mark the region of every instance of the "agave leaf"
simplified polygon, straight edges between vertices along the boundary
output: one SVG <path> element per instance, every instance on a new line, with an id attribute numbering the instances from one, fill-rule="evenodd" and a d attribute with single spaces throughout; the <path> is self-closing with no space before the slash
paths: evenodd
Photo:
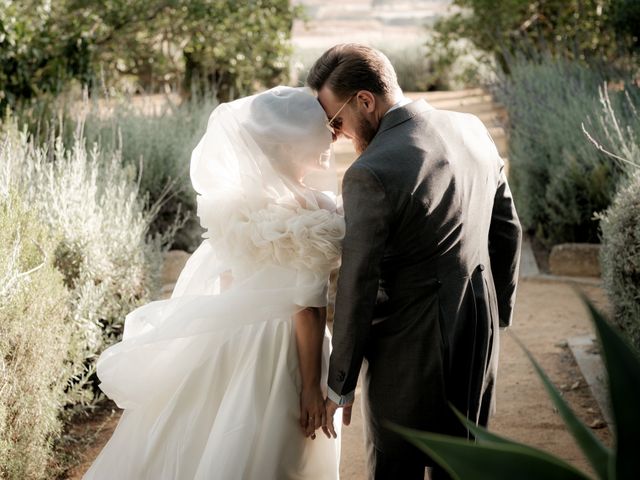
<path id="1" fill-rule="evenodd" d="M 613 455 L 610 449 L 604 446 L 591 430 L 591 429 L 584 424 L 580 420 L 570 408 L 557 389 L 550 380 L 544 371 L 529 351 L 515 335 L 511 333 L 512 337 L 519 345 L 523 350 L 533 365 L 550 397 L 570 432 L 592 466 L 599 478 L 604 480 L 609 478 L 609 465 Z"/>
<path id="2" fill-rule="evenodd" d="M 498 435 L 489 431 L 485 428 L 477 425 L 468 419 L 460 412 L 456 408 L 451 405 L 451 408 L 460 420 L 475 437 L 477 442 L 482 443 L 499 443 L 517 445 L 527 449 L 543 458 L 545 458 L 550 461 L 558 462 L 559 461 L 565 463 L 560 458 L 555 457 L 549 453 L 544 451 Z M 567 467 L 572 468 L 569 464 L 566 464 Z"/>
<path id="3" fill-rule="evenodd" d="M 497 442 L 475 443 L 465 439 L 426 432 L 422 432 L 390 424 L 390 428 L 427 453 L 445 469 L 454 479 L 495 480 L 560 480 L 589 479 L 586 475 L 565 462 L 550 455 L 541 456 L 538 451 L 526 446 L 504 441 Z"/>
<path id="4" fill-rule="evenodd" d="M 475 437 L 478 442 L 483 443 L 491 442 L 498 443 L 518 443 L 505 437 L 500 436 L 487 430 L 487 429 L 477 425 L 471 421 L 450 403 L 450 407 L 458 418 Z"/>
<path id="5" fill-rule="evenodd" d="M 455 414 L 474 436 L 477 442 L 482 443 L 499 443 L 517 445 L 529 450 L 533 454 L 535 454 L 551 462 L 560 462 L 565 463 L 564 461 L 542 450 L 535 448 L 496 434 L 481 426 L 477 425 L 467 418 L 452 405 L 450 405 Z M 570 469 L 574 468 L 566 462 L 565 466 Z"/>
<path id="6" fill-rule="evenodd" d="M 583 294 L 582 296 L 592 316 L 601 345 L 605 365 L 609 380 L 609 386 L 613 416 L 615 424 L 616 437 L 615 479 L 639 479 L 640 465 L 640 456 L 638 452 L 638 437 L 640 429 L 640 358 L 636 352 L 613 326 L 612 327 Z"/>

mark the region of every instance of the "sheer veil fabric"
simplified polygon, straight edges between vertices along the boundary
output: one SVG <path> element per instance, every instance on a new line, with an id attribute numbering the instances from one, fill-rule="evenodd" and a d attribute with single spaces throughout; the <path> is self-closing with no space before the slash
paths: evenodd
<path id="1" fill-rule="evenodd" d="M 97 368 L 101 389 L 125 411 L 115 432 L 84 478 L 91 479 L 338 479 L 340 442 L 319 434 L 315 440 L 305 439 L 298 422 L 300 382 L 296 344 L 291 316 L 302 308 L 326 306 L 329 273 L 339 265 L 341 239 L 344 235 L 344 223 L 328 193 L 311 189 L 305 179 L 331 172 L 331 135 L 324 125 L 326 115 L 313 95 L 304 88 L 278 87 L 256 95 L 218 106 L 210 116 L 206 132 L 192 154 L 190 175 L 198 200 L 197 213 L 205 230 L 204 239 L 182 270 L 171 298 L 146 304 L 127 315 L 122 341 L 102 352 Z M 325 390 L 330 343 L 327 330 L 323 346 L 322 385 Z M 338 429 L 342 419 L 333 419 Z"/>

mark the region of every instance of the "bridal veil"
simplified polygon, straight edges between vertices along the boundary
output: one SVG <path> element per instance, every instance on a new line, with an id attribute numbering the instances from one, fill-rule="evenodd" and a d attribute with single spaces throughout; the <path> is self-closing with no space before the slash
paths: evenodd
<path id="1" fill-rule="evenodd" d="M 302 308 L 326 306 L 329 273 L 339 265 L 340 242 L 344 234 L 344 219 L 326 203 L 326 196 L 310 186 L 312 177 L 335 187 L 335 172 L 331 172 L 331 134 L 325 127 L 326 116 L 315 97 L 305 89 L 278 87 L 262 93 L 218 106 L 211 114 L 205 134 L 192 153 L 190 175 L 197 197 L 197 213 L 205 232 L 202 243 L 186 263 L 170 299 L 150 302 L 127 315 L 122 341 L 105 350 L 96 364 L 101 389 L 125 411 L 115 432 L 84 478 L 337 478 L 339 442 L 321 435 L 315 440 L 305 439 L 298 424 L 300 380 L 291 316 Z M 330 343 L 327 332 L 323 346 L 323 385 L 325 389 Z"/>

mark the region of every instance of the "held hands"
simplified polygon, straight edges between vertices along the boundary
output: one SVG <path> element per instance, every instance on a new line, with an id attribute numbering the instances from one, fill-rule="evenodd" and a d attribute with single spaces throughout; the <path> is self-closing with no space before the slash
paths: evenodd
<path id="1" fill-rule="evenodd" d="M 328 438 L 337 438 L 337 434 L 333 422 L 334 415 L 338 408 L 343 408 L 343 413 L 342 417 L 343 423 L 346 427 L 350 424 L 352 412 L 353 402 L 345 405 L 342 407 L 330 399 L 328 397 L 325 401 L 326 419 L 326 423 L 322 427 L 323 431 Z"/>
<path id="2" fill-rule="evenodd" d="M 343 423 L 346 427 L 350 424 L 352 412 L 353 403 L 340 407 L 334 402 L 328 398 L 325 400 L 320 387 L 303 388 L 300 396 L 300 424 L 306 437 L 313 439 L 317 438 L 315 432 L 318 428 L 322 429 L 327 438 L 337 438 L 337 434 L 333 423 L 334 415 L 338 408 L 343 408 Z"/>
<path id="3" fill-rule="evenodd" d="M 300 397 L 300 424 L 306 437 L 313 439 L 316 437 L 315 431 L 326 424 L 326 417 L 324 397 L 319 385 L 308 388 L 303 388 Z"/>

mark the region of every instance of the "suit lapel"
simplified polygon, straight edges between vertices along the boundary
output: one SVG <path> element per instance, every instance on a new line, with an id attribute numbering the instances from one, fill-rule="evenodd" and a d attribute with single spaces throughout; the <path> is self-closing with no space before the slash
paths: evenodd
<path id="1" fill-rule="evenodd" d="M 383 116 L 377 134 L 390 129 L 420 114 L 434 109 L 434 107 L 427 103 L 425 100 L 421 99 L 408 104 L 402 107 L 400 107 Z"/>

